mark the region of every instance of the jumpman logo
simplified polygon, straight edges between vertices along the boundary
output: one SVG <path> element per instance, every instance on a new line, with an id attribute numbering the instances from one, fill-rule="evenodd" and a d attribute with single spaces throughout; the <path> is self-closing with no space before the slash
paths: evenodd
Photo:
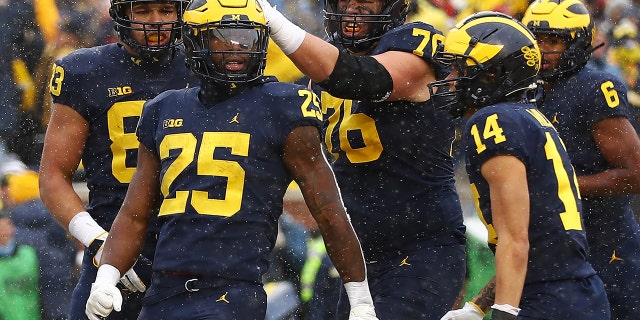
<path id="1" fill-rule="evenodd" d="M 226 297 L 228 293 L 229 292 L 225 292 L 225 294 L 223 294 L 220 298 L 215 301 L 218 302 L 223 302 L 230 303 L 227 299 Z"/>
<path id="2" fill-rule="evenodd" d="M 616 256 L 615 249 L 609 262 L 610 263 L 612 263 L 614 261 L 622 261 L 623 259 Z"/>
<path id="3" fill-rule="evenodd" d="M 559 120 L 557 119 L 558 115 L 558 112 L 556 112 L 553 117 L 552 122 L 553 123 L 560 124 Z"/>
<path id="4" fill-rule="evenodd" d="M 238 117 L 239 115 L 239 113 L 236 113 L 236 114 L 229 123 L 239 123 Z"/>
<path id="5" fill-rule="evenodd" d="M 405 257 L 402 261 L 399 266 L 410 266 L 411 264 L 407 262 L 408 258 L 408 257 L 409 256 Z"/>

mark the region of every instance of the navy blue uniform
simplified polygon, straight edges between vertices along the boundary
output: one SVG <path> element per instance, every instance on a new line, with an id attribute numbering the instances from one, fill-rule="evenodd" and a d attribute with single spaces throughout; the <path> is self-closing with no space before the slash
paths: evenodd
<path id="1" fill-rule="evenodd" d="M 454 122 L 446 112 L 438 112 L 427 103 L 355 101 L 335 98 L 322 91 L 321 96 L 323 112 L 325 116 L 325 143 L 335 159 L 333 167 L 344 198 L 345 205 L 361 244 L 367 263 L 368 279 L 379 319 L 438 319 L 450 309 L 462 285 L 465 272 L 464 228 L 460 203 L 454 185 L 454 175 L 451 149 L 454 138 Z M 444 38 L 440 32 L 426 23 L 411 23 L 396 28 L 384 34 L 371 56 L 388 51 L 401 51 L 416 54 L 432 65 L 438 74 L 445 74 L 432 61 L 432 53 L 439 42 Z M 340 301 L 345 301 L 347 296 L 343 294 Z M 341 306 L 342 313 L 349 309 Z"/>
<path id="2" fill-rule="evenodd" d="M 525 164 L 530 203 L 529 232 L 529 257 L 519 316 L 540 319 L 609 319 L 609 307 L 602 282 L 587 260 L 588 247 L 581 214 L 582 209 L 575 174 L 561 140 L 552 125 L 533 105 L 514 103 L 501 103 L 493 106 L 482 108 L 469 119 L 463 133 L 467 166 L 472 192 L 476 195 L 477 209 L 480 217 L 487 227 L 489 247 L 494 250 L 499 240 L 492 225 L 492 212 L 489 186 L 481 173 L 481 167 L 487 160 L 500 155 L 514 156 Z"/>
<path id="3" fill-rule="evenodd" d="M 183 54 L 177 54 L 169 65 L 148 65 L 143 68 L 135 63 L 136 59 L 117 43 L 103 46 L 77 50 L 57 61 L 54 66 L 50 90 L 54 102 L 69 106 L 79 113 L 89 124 L 89 133 L 82 156 L 90 198 L 86 209 L 102 228 L 108 231 L 121 205 L 136 167 L 138 143 L 134 132 L 141 113 L 144 102 L 169 89 L 187 87 L 197 81 L 185 66 Z M 86 319 L 84 310 L 97 269 L 92 262 L 92 257 L 85 251 L 81 276 L 74 292 L 71 319 Z M 154 241 L 148 241 L 142 254 L 152 260 L 155 245 Z M 152 226 L 146 239 L 155 240 L 155 231 Z M 114 312 L 108 319 L 114 319 L 127 313 Z"/>
<path id="4" fill-rule="evenodd" d="M 598 148 L 592 134 L 592 126 L 599 121 L 612 117 L 628 117 L 629 108 L 624 84 L 616 77 L 608 73 L 586 67 L 574 76 L 556 82 L 546 96 L 540 109 L 551 121 L 564 141 L 577 175 L 589 175 L 604 171 L 611 167 Z M 630 196 L 590 196 L 583 199 L 585 225 L 590 248 L 589 260 L 597 271 L 605 284 L 612 309 L 612 318 L 617 319 L 640 319 L 640 228 L 630 207 Z"/>
<path id="5" fill-rule="evenodd" d="M 293 181 L 282 159 L 285 141 L 292 130 L 300 126 L 313 126 L 321 131 L 321 118 L 317 97 L 303 86 L 277 82 L 275 78 L 267 77 L 259 84 L 212 106 L 205 106 L 198 99 L 199 87 L 189 89 L 168 91 L 145 105 L 137 131 L 140 142 L 159 156 L 161 168 L 160 174 L 161 190 L 164 197 L 159 214 L 161 226 L 154 265 L 154 279 L 145 299 L 141 319 L 160 319 L 194 318 L 204 308 L 207 314 L 220 315 L 219 319 L 264 319 L 266 308 L 266 298 L 262 285 L 262 277 L 268 267 L 269 255 L 275 243 L 278 229 L 277 222 L 283 210 L 283 197 L 289 184 Z M 187 293 L 184 282 L 191 278 L 200 279 L 186 285 L 197 285 L 203 281 L 208 290 Z M 187 298 L 179 294 L 190 294 Z"/>

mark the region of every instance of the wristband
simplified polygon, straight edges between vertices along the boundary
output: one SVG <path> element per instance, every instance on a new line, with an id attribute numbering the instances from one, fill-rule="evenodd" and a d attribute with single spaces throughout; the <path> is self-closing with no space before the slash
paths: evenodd
<path id="1" fill-rule="evenodd" d="M 349 282 L 344 284 L 351 308 L 353 308 L 359 305 L 369 305 L 373 306 L 373 301 L 369 289 L 368 283 L 365 277 L 365 280 L 361 282 Z"/>
<path id="2" fill-rule="evenodd" d="M 469 301 L 465 303 L 465 305 L 467 304 L 474 307 L 475 308 L 481 313 L 483 317 L 487 314 L 475 303 L 471 301 Z"/>
<path id="3" fill-rule="evenodd" d="M 121 277 L 120 271 L 112 265 L 106 264 L 102 264 L 99 268 L 97 272 L 95 282 L 106 283 L 110 285 L 116 286 L 116 284 L 120 281 Z"/>
<path id="4" fill-rule="evenodd" d="M 307 32 L 291 22 L 278 11 L 274 8 L 271 8 L 269 14 L 267 26 L 269 26 L 271 39 L 277 44 L 286 55 L 289 55 L 297 50 L 301 46 Z"/>
<path id="5" fill-rule="evenodd" d="M 517 316 L 507 312 L 501 310 L 495 309 L 493 309 L 492 313 L 491 320 L 516 320 L 517 318 Z"/>
<path id="6" fill-rule="evenodd" d="M 107 233 L 103 228 L 99 226 L 95 220 L 90 216 L 88 212 L 83 211 L 76 214 L 71 220 L 69 224 L 68 229 L 71 235 L 81 242 L 85 247 L 89 247 L 94 240 L 99 237 Z"/>
<path id="7" fill-rule="evenodd" d="M 516 316 L 517 316 L 519 312 L 521 309 L 510 305 L 508 304 L 503 304 L 499 305 L 497 304 L 493 304 L 491 308 L 495 310 L 499 310 L 510 314 Z"/>

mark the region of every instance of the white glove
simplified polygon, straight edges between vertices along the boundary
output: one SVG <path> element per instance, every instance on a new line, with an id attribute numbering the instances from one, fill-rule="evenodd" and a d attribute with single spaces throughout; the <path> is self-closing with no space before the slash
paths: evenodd
<path id="1" fill-rule="evenodd" d="M 466 302 L 462 309 L 453 310 L 446 313 L 440 320 L 482 320 L 485 314 L 477 307 L 473 304 L 469 302 Z"/>
<path id="2" fill-rule="evenodd" d="M 375 312 L 374 307 L 373 305 L 359 305 L 350 309 L 349 320 L 378 320 L 377 316 Z"/>
<path id="3" fill-rule="evenodd" d="M 120 280 L 120 283 L 125 286 L 125 288 L 132 292 L 146 292 L 147 285 L 151 283 L 152 273 L 152 261 L 145 257 L 140 254 L 138 258 L 130 270 L 128 270 Z"/>
<path id="4" fill-rule="evenodd" d="M 263 10 L 263 12 L 267 26 L 269 26 L 271 39 L 279 46 L 286 55 L 288 55 L 296 51 L 301 46 L 307 32 L 291 22 L 279 12 L 276 8 L 271 6 L 267 0 L 256 0 Z"/>
<path id="5" fill-rule="evenodd" d="M 120 277 L 119 271 L 114 267 L 110 265 L 103 265 L 99 268 L 96 280 L 92 285 L 91 292 L 86 304 L 85 313 L 90 320 L 99 320 L 105 318 L 114 310 L 118 312 L 121 310 L 123 298 L 119 290 L 115 285 Z"/>
<path id="6" fill-rule="evenodd" d="M 143 281 L 136 273 L 133 268 L 128 270 L 120 280 L 120 283 L 127 289 L 132 292 L 145 292 L 146 286 Z"/>

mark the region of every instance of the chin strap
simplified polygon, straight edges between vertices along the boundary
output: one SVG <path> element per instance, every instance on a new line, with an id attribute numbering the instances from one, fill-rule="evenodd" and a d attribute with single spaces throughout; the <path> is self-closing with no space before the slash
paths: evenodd
<path id="1" fill-rule="evenodd" d="M 255 80 L 247 82 L 217 82 L 209 80 L 202 81 L 200 91 L 198 95 L 199 100 L 207 107 L 213 106 L 218 103 L 238 94 L 244 91 L 245 89 L 256 85 L 265 82 L 266 78 L 265 77 L 261 77 Z"/>

